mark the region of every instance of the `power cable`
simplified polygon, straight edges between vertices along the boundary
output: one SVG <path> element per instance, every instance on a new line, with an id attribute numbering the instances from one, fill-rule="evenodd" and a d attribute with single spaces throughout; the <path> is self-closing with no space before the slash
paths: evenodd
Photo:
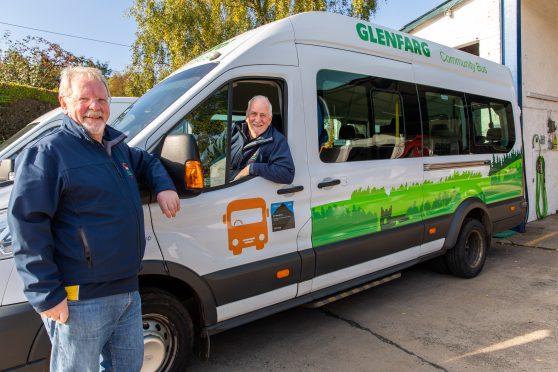
<path id="1" fill-rule="evenodd" d="M 126 47 L 132 47 L 129 45 L 127 45 L 113 42 L 95 39 L 84 37 L 73 35 L 55 32 L 41 29 L 18 25 L 0 21 L 0 24 L 8 25 L 13 27 L 17 27 L 31 30 L 43 32 L 53 34 L 69 37 L 81 39 L 91 41 L 102 43 L 109 44 Z"/>

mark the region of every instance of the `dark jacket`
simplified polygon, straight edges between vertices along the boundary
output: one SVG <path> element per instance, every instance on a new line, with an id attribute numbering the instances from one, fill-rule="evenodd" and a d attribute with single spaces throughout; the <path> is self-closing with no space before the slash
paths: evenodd
<path id="1" fill-rule="evenodd" d="M 274 182 L 280 183 L 289 184 L 293 181 L 295 173 L 294 165 L 288 144 L 286 138 L 271 125 L 264 133 L 254 140 L 249 140 L 247 124 L 246 122 L 236 123 L 233 128 L 231 143 L 231 180 L 247 165 L 250 164 L 250 175 L 257 175 Z"/>
<path id="2" fill-rule="evenodd" d="M 110 127 L 106 127 L 102 145 L 89 137 L 83 128 L 65 116 L 61 127 L 21 153 L 16 162 L 16 177 L 10 201 L 8 217 L 17 269 L 23 281 L 27 298 L 38 312 L 50 309 L 62 301 L 66 295 L 64 286 L 97 283 L 110 283 L 137 276 L 140 269 L 145 246 L 143 210 L 137 181 L 147 181 L 155 193 L 175 187 L 159 160 L 144 151 L 129 147 L 123 142 L 125 135 Z"/>

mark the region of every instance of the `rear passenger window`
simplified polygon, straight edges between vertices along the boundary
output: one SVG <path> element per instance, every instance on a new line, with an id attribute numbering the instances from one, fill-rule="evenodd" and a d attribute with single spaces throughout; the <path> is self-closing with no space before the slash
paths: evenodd
<path id="1" fill-rule="evenodd" d="M 474 143 L 473 148 L 473 153 L 505 153 L 512 149 L 515 142 L 515 134 L 511 104 L 507 102 L 499 102 L 490 98 L 467 96 L 471 109 L 473 132 L 473 139 Z"/>
<path id="2" fill-rule="evenodd" d="M 420 89 L 424 108 L 423 117 L 424 144 L 425 148 L 430 156 L 456 155 L 469 153 L 469 145 L 464 95 L 460 93 L 445 91 L 433 88 L 423 88 Z"/>
<path id="3" fill-rule="evenodd" d="M 318 112 L 318 133 L 320 148 L 320 160 L 330 163 L 382 159 L 394 159 L 407 156 L 421 156 L 420 126 L 418 120 L 418 103 L 416 99 L 416 91 L 413 84 L 387 79 L 352 73 L 328 70 L 323 70 L 318 73 L 317 80 Z M 413 119 L 407 120 L 409 115 L 414 115 Z"/>

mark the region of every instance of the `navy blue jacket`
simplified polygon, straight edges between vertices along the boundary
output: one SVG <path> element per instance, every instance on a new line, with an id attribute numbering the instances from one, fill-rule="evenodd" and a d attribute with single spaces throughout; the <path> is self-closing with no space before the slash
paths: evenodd
<path id="1" fill-rule="evenodd" d="M 250 175 L 257 175 L 274 182 L 280 183 L 289 184 L 293 181 L 295 173 L 294 165 L 288 144 L 286 138 L 271 125 L 266 131 L 257 138 L 249 141 L 247 123 L 243 122 L 241 123 L 236 123 L 233 128 L 231 144 L 231 180 L 247 165 L 250 164 Z"/>
<path id="2" fill-rule="evenodd" d="M 9 206 L 8 217 L 17 269 L 24 283 L 26 296 L 37 312 L 48 310 L 62 301 L 66 297 L 65 286 L 74 285 L 113 283 L 128 278 L 135 278 L 140 270 L 145 247 L 143 210 L 137 181 L 146 181 L 155 193 L 175 188 L 161 162 L 144 151 L 129 147 L 123 142 L 125 135 L 110 127 L 106 127 L 102 144 L 91 139 L 82 127 L 65 116 L 61 127 L 21 153 L 16 162 L 16 176 Z"/>

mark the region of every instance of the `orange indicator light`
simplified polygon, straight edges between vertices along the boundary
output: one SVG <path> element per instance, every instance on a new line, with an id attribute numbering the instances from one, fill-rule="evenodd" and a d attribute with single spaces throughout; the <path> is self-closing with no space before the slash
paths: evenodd
<path id="1" fill-rule="evenodd" d="M 513 212 L 516 210 L 516 206 L 515 205 L 510 207 L 510 211 Z"/>
<path id="2" fill-rule="evenodd" d="M 429 227 L 428 233 L 429 235 L 433 235 L 437 232 L 437 228 L 435 227 L 431 227 L 430 229 Z"/>
<path id="3" fill-rule="evenodd" d="M 277 271 L 276 275 L 277 279 L 280 279 L 288 277 L 290 274 L 290 270 L 288 269 L 283 269 L 278 271 Z"/>

